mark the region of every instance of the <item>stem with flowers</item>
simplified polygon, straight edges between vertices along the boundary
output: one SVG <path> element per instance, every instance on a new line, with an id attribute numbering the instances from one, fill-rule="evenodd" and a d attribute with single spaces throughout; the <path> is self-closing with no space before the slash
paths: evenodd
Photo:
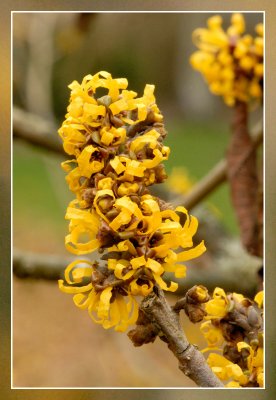
<path id="1" fill-rule="evenodd" d="M 248 129 L 248 110 L 251 105 L 257 106 L 262 102 L 263 90 L 263 24 L 256 24 L 256 38 L 245 33 L 245 20 L 241 14 L 232 14 L 230 27 L 225 31 L 222 27 L 222 18 L 218 16 L 210 17 L 207 22 L 207 29 L 197 29 L 194 33 L 195 44 L 200 49 L 192 55 L 191 60 L 193 67 L 201 72 L 207 82 L 212 93 L 222 96 L 226 104 L 234 107 L 234 118 L 232 126 L 232 134 L 226 157 L 228 178 L 233 206 L 236 214 L 240 229 L 241 240 L 248 253 L 261 257 L 263 252 L 262 229 L 262 191 L 257 172 L 257 153 Z M 208 343 L 207 351 L 214 350 L 219 351 L 223 350 L 223 355 L 215 353 L 210 353 L 207 360 L 212 369 L 221 380 L 233 379 L 226 384 L 230 387 L 263 387 L 263 291 L 259 292 L 252 301 L 237 293 L 227 294 L 220 288 L 216 288 L 213 294 L 213 298 L 205 305 L 206 321 L 201 325 L 201 329 Z"/>
<path id="2" fill-rule="evenodd" d="M 73 294 L 73 301 L 78 308 L 87 310 L 91 318 L 106 329 L 112 328 L 123 333 L 133 324 L 141 325 L 141 319 L 150 321 L 150 327 L 154 329 L 154 335 L 147 327 L 153 341 L 157 332 L 162 332 L 170 348 L 178 359 L 183 372 L 201 386 L 223 386 L 208 366 L 200 352 L 189 344 L 180 326 L 176 313 L 168 306 L 162 290 L 175 292 L 179 284 L 172 281 L 168 284 L 164 279 L 165 272 L 172 272 L 178 278 L 183 278 L 187 272 L 183 262 L 197 257 L 205 251 L 204 241 L 194 246 L 193 239 L 199 222 L 182 207 L 176 207 L 174 211 L 171 206 L 149 192 L 150 184 L 163 182 L 166 177 L 162 161 L 167 159 L 170 149 L 162 144 L 166 134 L 163 123 L 163 117 L 155 102 L 152 85 L 146 86 L 142 97 L 136 99 L 137 93 L 127 90 L 127 79 L 115 79 L 108 73 L 102 71 L 94 76 L 90 75 L 84 78 L 81 84 L 74 82 L 70 85 L 71 95 L 66 119 L 59 131 L 64 143 L 64 150 L 75 158 L 62 163 L 63 168 L 68 172 L 66 179 L 76 198 L 68 206 L 66 218 L 70 220 L 69 233 L 65 239 L 66 248 L 75 255 L 89 254 L 97 250 L 101 256 L 99 261 L 77 260 L 69 264 L 64 273 L 65 280 L 59 280 L 59 286 L 62 291 Z M 104 89 L 106 94 L 98 96 L 99 89 Z M 135 345 L 135 337 L 129 331 Z M 140 298 L 144 299 L 139 307 Z"/>
<path id="3" fill-rule="evenodd" d="M 226 380 L 226 387 L 263 386 L 263 292 L 258 293 L 253 301 L 238 293 L 228 293 L 217 287 L 211 296 L 203 285 L 195 286 L 171 308 L 167 302 L 163 291 L 175 292 L 179 285 L 173 280 L 167 280 L 166 272 L 172 273 L 177 278 L 184 278 L 186 274 L 184 262 L 199 257 L 206 249 L 203 241 L 195 245 L 194 239 L 199 223 L 182 205 L 175 208 L 150 193 L 150 185 L 164 182 L 166 175 L 162 162 L 169 158 L 170 149 L 162 143 L 166 136 L 162 114 L 156 104 L 153 85 L 146 85 L 142 97 L 127 89 L 128 83 L 125 78 L 113 78 L 108 72 L 102 71 L 94 75 L 85 76 L 81 83 L 72 82 L 68 112 L 59 131 L 65 152 L 72 157 L 61 165 L 68 174 L 66 180 L 75 197 L 68 206 L 65 218 L 69 220 L 69 232 L 65 239 L 66 249 L 77 256 L 98 252 L 99 258 L 96 262 L 85 259 L 74 260 L 65 270 L 64 279 L 59 279 L 59 287 L 63 292 L 72 294 L 76 307 L 87 311 L 92 320 L 107 329 L 124 332 L 136 324 L 127 334 L 136 347 L 152 342 L 158 337 L 165 342 L 178 360 L 180 369 L 198 385 L 204 387 L 223 387 Z M 227 155 L 227 173 L 232 191 L 233 203 L 239 217 L 243 241 L 248 250 L 254 254 L 260 254 L 259 238 L 254 237 L 258 223 L 257 216 L 258 197 L 253 186 L 256 181 L 255 149 L 247 130 L 247 103 L 252 100 L 258 101 L 262 94 L 262 25 L 257 26 L 258 37 L 254 39 L 249 35 L 242 35 L 245 29 L 244 18 L 239 14 L 233 14 L 230 26 L 226 32 L 222 29 L 222 19 L 217 16 L 208 19 L 208 29 L 197 29 L 194 34 L 195 41 L 200 50 L 191 57 L 191 62 L 205 77 L 213 93 L 222 95 L 226 103 L 236 109 L 233 140 Z M 202 322 L 200 328 L 209 346 L 201 352 L 189 343 L 179 321 L 179 312 L 183 309 L 193 323 Z M 206 362 L 202 352 L 223 350 L 223 355 L 210 353 Z M 237 146 L 241 151 L 237 155 Z"/>

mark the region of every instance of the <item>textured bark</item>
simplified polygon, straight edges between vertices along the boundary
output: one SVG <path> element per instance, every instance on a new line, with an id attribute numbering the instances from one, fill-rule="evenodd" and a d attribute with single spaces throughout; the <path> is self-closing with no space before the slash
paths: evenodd
<path id="1" fill-rule="evenodd" d="M 173 311 L 167 302 L 162 290 L 159 289 L 153 292 L 142 301 L 141 308 L 149 320 L 158 325 L 163 335 L 163 340 L 168 343 L 168 347 L 179 361 L 179 367 L 182 372 L 196 383 L 199 387 L 225 387 L 222 383 L 214 374 L 207 364 L 205 359 L 201 352 L 193 345 L 189 343 L 185 334 L 180 325 L 178 313 Z"/>
<path id="2" fill-rule="evenodd" d="M 241 240 L 244 246 L 250 254 L 260 256 L 258 226 L 258 189 L 257 160 L 256 149 L 250 136 L 248 131 L 247 120 L 248 115 L 247 108 L 247 104 L 243 102 L 237 102 L 236 106 L 232 128 L 232 135 L 229 147 L 227 153 L 227 173 L 230 186 L 232 201 L 240 228 Z"/>

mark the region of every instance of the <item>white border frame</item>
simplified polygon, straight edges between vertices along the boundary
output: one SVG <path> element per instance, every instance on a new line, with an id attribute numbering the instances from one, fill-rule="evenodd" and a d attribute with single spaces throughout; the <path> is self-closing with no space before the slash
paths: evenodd
<path id="1" fill-rule="evenodd" d="M 54 14 L 68 14 L 72 13 L 76 14 L 83 13 L 118 14 L 176 14 L 213 14 L 217 13 L 226 14 L 238 13 L 247 14 L 262 14 L 263 18 L 264 32 L 264 40 L 266 37 L 266 10 L 230 10 L 199 10 L 178 11 L 168 10 L 149 10 L 127 11 L 121 10 L 111 11 L 95 10 L 85 11 L 87 10 L 65 11 L 61 10 L 53 11 L 47 10 L 43 11 L 31 10 L 23 10 L 21 11 L 11 11 L 11 372 L 11 389 L 15 390 L 19 389 L 50 390 L 130 390 L 180 390 L 184 389 L 193 390 L 240 390 L 265 390 L 266 372 L 265 362 L 266 346 L 266 339 L 264 342 L 264 387 L 234 388 L 225 388 L 185 387 L 80 387 L 27 387 L 13 386 L 13 139 L 13 51 L 13 14 L 36 14 L 41 13 Z M 264 205 L 265 205 L 265 160 L 266 136 L 265 132 L 266 118 L 266 98 L 265 94 L 266 82 L 266 40 L 265 39 L 264 53 L 264 78 L 263 87 L 263 129 L 264 133 L 263 152 L 263 187 L 264 191 L 263 196 Z M 265 288 L 266 276 L 266 252 L 265 223 L 263 228 L 264 246 L 263 270 L 264 310 L 265 312 L 266 294 Z M 265 222 L 266 214 L 266 210 L 264 206 L 263 214 L 263 219 Z M 265 340 L 265 330 L 266 320 L 264 317 L 264 338 Z"/>

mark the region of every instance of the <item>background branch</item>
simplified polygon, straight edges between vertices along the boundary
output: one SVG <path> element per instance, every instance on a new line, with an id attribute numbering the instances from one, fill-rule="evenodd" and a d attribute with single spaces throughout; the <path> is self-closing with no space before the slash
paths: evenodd
<path id="1" fill-rule="evenodd" d="M 14 106 L 13 111 L 13 134 L 15 138 L 18 138 L 37 146 L 40 146 L 55 153 L 64 154 L 62 145 L 62 141 L 58 139 L 57 131 L 57 127 L 52 123 L 47 120 L 36 115 L 25 111 L 19 108 Z"/>
<path id="2" fill-rule="evenodd" d="M 222 159 L 196 184 L 186 196 L 180 196 L 174 199 L 174 203 L 177 204 L 183 203 L 186 208 L 190 210 L 211 193 L 221 184 L 227 180 L 227 164 L 226 159 Z M 263 137 L 262 123 L 260 121 L 252 130 L 252 138 L 253 146 L 255 149 L 262 143 Z M 241 165 L 250 154 L 246 153 L 240 163 Z"/>
<path id="3" fill-rule="evenodd" d="M 25 278 L 29 277 L 37 279 L 57 280 L 63 276 L 64 270 L 71 261 L 72 263 L 72 258 L 66 258 L 61 256 L 55 255 L 38 254 L 14 249 L 13 254 L 13 271 L 15 275 L 21 278 Z"/>
<path id="4" fill-rule="evenodd" d="M 252 297 L 256 293 L 258 284 L 258 272 L 261 267 L 261 260 L 249 256 L 246 252 L 240 253 L 238 246 L 238 240 L 234 242 L 231 238 L 224 245 L 229 247 L 228 259 L 226 256 L 216 259 L 212 263 L 212 269 L 193 266 L 189 268 L 186 278 L 178 281 L 179 287 L 178 294 L 182 294 L 189 288 L 199 283 L 205 286 L 211 291 L 217 286 L 222 287 L 227 291 L 234 291 L 242 293 Z M 68 264 L 72 261 L 72 257 L 65 257 L 58 255 L 33 253 L 20 250 L 15 248 L 13 254 L 13 271 L 16 276 L 20 278 L 27 278 L 51 280 L 57 280 L 63 277 L 64 271 Z M 231 259 L 229 256 L 235 254 L 237 258 Z M 175 280 L 175 276 L 168 278 Z M 199 280 L 199 272 L 200 274 L 200 283 Z"/>

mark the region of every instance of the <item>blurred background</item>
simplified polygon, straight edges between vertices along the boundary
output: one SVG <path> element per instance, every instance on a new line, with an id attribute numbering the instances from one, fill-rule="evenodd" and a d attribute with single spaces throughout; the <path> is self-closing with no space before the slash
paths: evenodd
<path id="1" fill-rule="evenodd" d="M 169 200 L 186 193 L 224 157 L 230 133 L 231 111 L 223 103 L 221 99 L 211 95 L 201 76 L 190 67 L 189 58 L 195 48 L 190 37 L 195 28 L 204 27 L 210 14 L 201 13 L 13 13 L 13 99 L 19 127 L 34 121 L 46 131 L 54 142 L 57 137 L 57 129 L 63 121 L 69 97 L 68 85 L 74 80 L 81 81 L 85 75 L 103 70 L 110 72 L 115 77 L 127 77 L 130 89 L 142 94 L 145 83 L 155 84 L 156 101 L 164 116 L 168 134 L 165 144 L 171 147 L 171 155 L 165 166 L 170 179 L 168 184 L 154 190 Z M 59 163 L 64 159 L 62 153 L 35 146 L 17 137 L 13 144 L 13 240 L 16 272 L 13 285 L 13 384 L 17 387 L 181 387 L 194 385 L 177 369 L 177 362 L 161 341 L 139 348 L 134 348 L 126 335 L 104 330 L 91 321 L 86 312 L 81 312 L 73 305 L 71 297 L 59 292 L 56 280 L 63 265 L 74 258 L 64 250 L 64 237 L 68 230 L 64 215 L 68 203 L 72 198 Z M 238 236 L 238 229 L 230 201 L 227 183 L 223 183 L 202 202 L 192 209 L 192 213 L 198 217 L 200 225 L 199 236 L 205 239 L 208 251 L 201 259 L 191 264 L 186 283 L 181 284 L 179 294 L 195 283 L 203 283 L 211 289 L 221 283 L 227 289 L 253 295 L 258 285 L 257 273 L 261 261 L 248 256 L 241 248 Z M 205 346 L 197 327 L 183 320 L 190 342 Z M 257 13 L 245 14 L 248 31 L 253 32 L 255 24 L 262 21 L 262 15 Z M 231 14 L 221 14 L 228 26 Z"/>

